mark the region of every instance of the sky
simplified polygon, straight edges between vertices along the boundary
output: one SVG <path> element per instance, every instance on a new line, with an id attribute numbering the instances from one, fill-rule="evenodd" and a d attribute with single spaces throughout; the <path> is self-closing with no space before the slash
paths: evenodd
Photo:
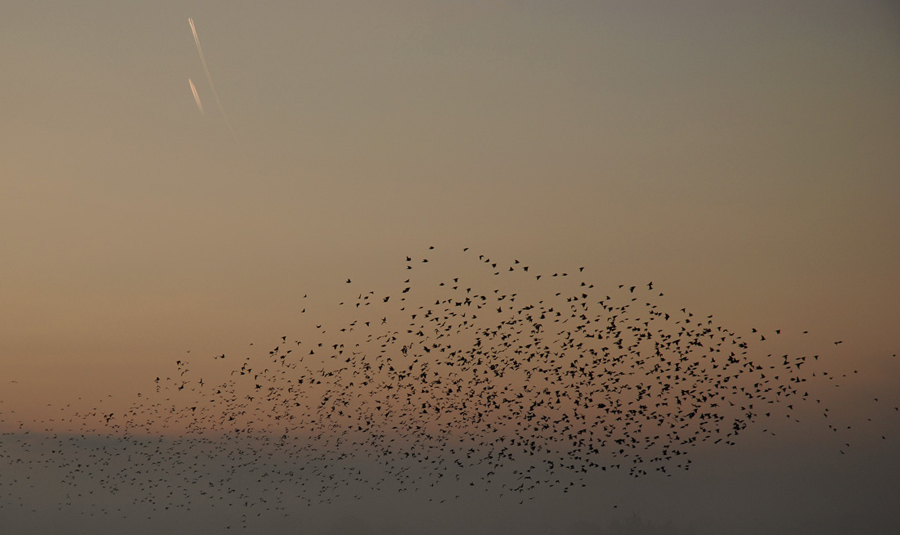
<path id="1" fill-rule="evenodd" d="M 188 358 L 203 371 L 217 355 L 263 354 L 280 341 L 314 336 L 314 325 L 344 325 L 354 317 L 349 304 L 369 290 L 400 297 L 408 258 L 429 258 L 441 277 L 461 276 L 486 289 L 495 281 L 475 261 L 479 253 L 510 266 L 518 259 L 537 273 L 577 272 L 604 293 L 652 282 L 662 308 L 708 316 L 743 336 L 784 331 L 773 351 L 821 355 L 822 368 L 847 380 L 821 393 L 843 422 L 874 422 L 851 433 L 858 448 L 842 454 L 822 420 L 770 424 L 777 436 L 748 432 L 731 448 L 698 447 L 691 471 L 663 479 L 595 475 L 580 494 L 541 493 L 528 507 L 466 494 L 443 508 L 401 498 L 336 501 L 306 513 L 305 523 L 322 532 L 544 533 L 561 526 L 590 533 L 615 532 L 617 522 L 633 522 L 632 531 L 770 533 L 833 532 L 864 526 L 873 534 L 895 527 L 900 421 L 872 399 L 897 406 L 900 341 L 900 150 L 900 10 L 889 2 L 236 2 L 13 2 L 0 18 L 0 106 L 0 379 L 0 431 L 52 432 L 61 408 L 103 400 L 111 411 L 122 411 Z M 91 533 L 115 532 L 122 526 L 71 507 L 55 516 L 40 513 L 39 499 L 12 493 L 0 517 L 38 530 L 62 521 Z M 176 517 L 161 514 L 139 529 L 190 525 L 216 532 L 207 510 Z M 509 276 L 506 291 L 543 296 L 536 283 Z M 297 526 L 262 517 L 246 530 Z M 192 18 L 209 72 L 205 70 L 188 19 Z"/>

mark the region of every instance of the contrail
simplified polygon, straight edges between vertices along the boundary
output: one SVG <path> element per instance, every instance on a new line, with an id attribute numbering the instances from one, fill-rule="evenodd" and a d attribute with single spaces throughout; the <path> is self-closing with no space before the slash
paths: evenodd
<path id="1" fill-rule="evenodd" d="M 203 107 L 197 91 L 193 83 L 189 77 L 189 83 L 194 97 L 199 110 L 202 113 L 204 113 Z"/>
<path id="2" fill-rule="evenodd" d="M 219 96 L 212 80 L 205 58 L 193 20 L 189 17 L 188 21 L 195 41 L 201 63 L 211 90 L 215 99 L 217 106 L 224 119 L 227 126 L 231 132 L 236 142 L 240 144 L 221 103 Z M 197 96 L 196 91 L 194 91 L 195 97 Z M 199 106 L 199 97 L 197 100 Z"/>

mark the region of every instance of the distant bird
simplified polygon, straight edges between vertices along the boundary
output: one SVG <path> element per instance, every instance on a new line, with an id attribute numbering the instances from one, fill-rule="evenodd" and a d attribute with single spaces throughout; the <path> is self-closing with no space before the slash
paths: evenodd
<path id="1" fill-rule="evenodd" d="M 522 262 L 496 261 L 475 253 L 447 261 L 455 271 L 471 264 L 471 271 L 440 276 L 442 260 L 435 256 L 424 279 L 411 277 L 390 287 L 353 292 L 334 301 L 356 304 L 332 315 L 302 315 L 291 347 L 283 334 L 266 350 L 202 359 L 200 372 L 188 360 L 176 360 L 175 371 L 158 375 L 151 389 L 136 396 L 126 410 L 113 412 L 101 404 L 89 411 L 60 410 L 60 421 L 72 422 L 73 432 L 40 435 L 48 447 L 41 466 L 63 475 L 64 495 L 96 486 L 155 511 L 184 510 L 200 502 L 251 513 L 294 511 L 297 504 L 324 505 L 343 495 L 359 498 L 363 492 L 437 492 L 441 485 L 468 490 L 479 500 L 487 492 L 521 502 L 550 488 L 563 492 L 592 483 L 593 475 L 620 470 L 635 478 L 691 468 L 690 454 L 699 444 L 734 446 L 742 433 L 781 412 L 796 419 L 806 395 L 801 383 L 834 380 L 817 357 L 766 354 L 763 337 L 745 337 L 706 316 L 654 302 L 653 285 L 609 284 L 608 293 L 564 272 L 524 277 L 512 267 Z M 19 460 L 5 448 L 0 467 Z M 386 305 L 395 291 L 402 294 L 399 305 Z M 40 422 L 46 430 L 63 424 Z"/>

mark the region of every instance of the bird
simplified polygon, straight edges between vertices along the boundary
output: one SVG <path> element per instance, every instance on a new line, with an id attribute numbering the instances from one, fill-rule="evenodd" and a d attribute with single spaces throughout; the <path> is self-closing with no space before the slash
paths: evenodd
<path id="1" fill-rule="evenodd" d="M 592 483 L 594 476 L 619 470 L 634 478 L 690 470 L 694 448 L 734 446 L 743 434 L 781 413 L 792 414 L 807 397 L 799 385 L 809 380 L 832 381 L 823 359 L 767 355 L 765 337 L 745 336 L 706 315 L 658 301 L 652 285 L 593 281 L 583 278 L 584 266 L 549 277 L 523 275 L 522 260 L 501 261 L 496 255 L 470 253 L 448 261 L 447 269 L 472 269 L 431 280 L 397 275 L 395 284 L 334 298 L 354 305 L 333 316 L 299 317 L 294 347 L 285 343 L 291 333 L 275 337 L 269 350 L 248 346 L 246 355 L 206 358 L 197 366 L 180 358 L 168 372 L 154 373 L 150 386 L 114 412 L 100 405 L 84 412 L 62 407 L 59 413 L 79 431 L 76 435 L 46 434 L 52 454 L 40 462 L 63 473 L 63 484 L 73 489 L 95 485 L 111 494 L 128 495 L 155 511 L 186 508 L 198 502 L 222 504 L 248 514 L 265 510 L 292 511 L 296 504 L 319 505 L 364 492 L 413 492 L 440 496 L 444 485 L 482 496 L 486 491 L 522 502 L 551 488 L 563 493 Z M 428 268 L 440 272 L 440 258 L 434 257 Z M 404 255 L 408 263 L 421 254 Z M 398 291 L 403 297 L 389 304 Z M 56 422 L 39 422 L 48 429 Z"/>

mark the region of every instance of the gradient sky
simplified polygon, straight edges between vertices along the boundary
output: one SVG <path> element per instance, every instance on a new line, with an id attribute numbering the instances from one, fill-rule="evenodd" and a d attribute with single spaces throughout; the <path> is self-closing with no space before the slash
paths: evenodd
<path id="1" fill-rule="evenodd" d="M 787 338 L 785 345 L 800 352 L 829 350 L 835 371 L 860 370 L 838 402 L 848 417 L 866 417 L 870 392 L 891 393 L 900 375 L 890 356 L 900 350 L 900 10 L 889 1 L 723 2 L 192 2 L 34 1 L 5 5 L 0 16 L 0 237 L 0 401 L 22 419 L 41 419 L 77 397 L 128 398 L 185 355 L 232 353 L 302 332 L 297 314 L 303 294 L 322 309 L 322 321 L 341 317 L 331 304 L 347 298 L 346 277 L 370 288 L 393 287 L 402 278 L 405 255 L 466 247 L 507 260 L 520 258 L 547 272 L 584 266 L 598 287 L 654 282 L 671 305 L 713 315 L 733 329 L 810 330 L 810 338 Z M 781 461 L 812 446 L 801 432 L 780 445 L 749 441 L 741 456 Z M 867 474 L 900 451 L 896 420 L 893 443 L 841 472 L 864 489 Z M 709 510 L 686 516 L 633 499 L 644 516 L 699 524 Z M 192 16 L 227 119 L 218 110 L 187 24 Z M 772 525 L 785 531 L 815 513 L 814 498 L 802 517 L 772 507 Z M 824 458 L 793 481 L 807 497 L 832 458 Z M 603 524 L 582 507 L 555 499 L 571 523 Z M 749 489 L 760 482 L 722 468 L 720 485 Z M 702 486 L 700 479 L 680 481 L 679 497 Z M 840 496 L 827 503 L 847 505 L 849 524 L 860 509 Z M 735 457 L 710 459 L 710 466 L 734 466 Z M 188 79 L 195 83 L 205 114 L 194 103 Z M 642 492 L 657 499 L 668 494 L 648 484 Z M 412 530 L 430 519 L 410 512 Z"/>

